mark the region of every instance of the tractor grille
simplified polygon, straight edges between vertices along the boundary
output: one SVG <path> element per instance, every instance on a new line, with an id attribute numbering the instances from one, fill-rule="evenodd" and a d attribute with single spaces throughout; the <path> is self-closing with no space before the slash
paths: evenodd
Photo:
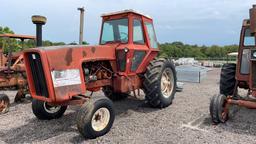
<path id="1" fill-rule="evenodd" d="M 37 53 L 29 53 L 28 56 L 30 67 L 31 72 L 32 74 L 34 85 L 35 90 L 37 95 L 40 96 L 48 97 L 49 95 L 46 82 L 45 75 L 44 73 L 42 64 L 40 55 Z"/>

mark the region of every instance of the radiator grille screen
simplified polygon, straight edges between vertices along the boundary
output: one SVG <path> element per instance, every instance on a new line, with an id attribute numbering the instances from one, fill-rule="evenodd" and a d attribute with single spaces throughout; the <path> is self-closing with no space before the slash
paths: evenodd
<path id="1" fill-rule="evenodd" d="M 40 96 L 48 97 L 49 95 L 46 82 L 45 75 L 44 73 L 42 64 L 40 55 L 37 53 L 29 53 L 28 56 L 30 67 L 31 72 L 32 74 L 34 85 L 36 92 L 37 95 Z"/>

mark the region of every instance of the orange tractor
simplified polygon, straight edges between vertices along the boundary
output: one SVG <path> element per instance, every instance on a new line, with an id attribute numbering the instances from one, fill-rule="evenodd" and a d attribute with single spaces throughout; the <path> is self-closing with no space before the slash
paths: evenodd
<path id="1" fill-rule="evenodd" d="M 25 65 L 24 65 L 22 52 L 12 52 L 14 51 L 14 47 L 10 46 L 6 46 L 11 40 L 12 39 L 17 39 L 21 41 L 22 49 L 21 49 L 22 51 L 23 47 L 24 40 L 30 39 L 34 40 L 36 38 L 33 36 L 24 35 L 10 34 L 0 34 L 0 38 L 2 38 L 4 42 L 2 48 L 0 48 L 0 90 L 18 90 L 18 91 L 15 97 L 15 102 L 19 101 L 20 99 L 25 97 L 25 96 L 28 91 L 28 85 L 26 80 Z M 0 93 L 0 113 L 4 113 L 8 111 L 8 106 L 9 108 L 10 101 L 7 95 L 2 93 L 1 95 Z"/>
<path id="2" fill-rule="evenodd" d="M 236 105 L 241 106 L 252 109 L 256 109 L 256 50 L 256 4 L 250 10 L 250 19 L 244 19 L 241 31 L 239 48 L 238 53 L 238 57 L 237 64 L 224 64 L 221 70 L 220 83 L 220 94 L 216 95 L 211 99 L 210 108 L 210 112 L 213 123 L 217 124 L 219 123 L 223 123 L 227 121 L 229 116 L 229 110 L 231 105 Z M 247 96 L 240 96 L 238 93 L 238 88 L 242 88 L 248 90 Z"/>
<path id="3" fill-rule="evenodd" d="M 104 135 L 110 130 L 114 121 L 115 115 L 112 102 L 108 99 L 115 100 L 125 99 L 131 91 L 135 94 L 137 90 L 143 89 L 146 101 L 151 107 L 162 108 L 169 106 L 173 101 L 176 90 L 176 73 L 174 65 L 170 59 L 156 58 L 158 54 L 159 50 L 152 19 L 148 16 L 142 14 L 131 10 L 126 10 L 119 12 L 111 13 L 102 15 L 102 29 L 100 35 L 99 45 L 91 46 L 78 45 L 74 46 L 62 46 L 44 47 L 29 49 L 24 52 L 24 57 L 29 87 L 30 92 L 33 98 L 32 105 L 33 112 L 37 118 L 44 120 L 56 119 L 62 116 L 69 105 L 75 104 L 82 105 L 77 117 L 77 126 L 80 133 L 86 138 L 94 138 Z M 93 96 L 86 93 L 87 91 L 94 92 L 102 90 L 106 97 L 93 98 Z M 35 23 L 44 23 L 38 17 Z M 35 22 L 35 19 L 31 19 Z"/>

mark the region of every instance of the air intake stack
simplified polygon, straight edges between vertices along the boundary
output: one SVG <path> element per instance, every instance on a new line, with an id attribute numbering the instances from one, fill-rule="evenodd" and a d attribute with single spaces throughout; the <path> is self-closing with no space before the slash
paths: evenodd
<path id="1" fill-rule="evenodd" d="M 255 34 L 256 32 L 256 5 L 252 5 L 254 6 L 250 9 L 250 26 L 251 32 Z"/>
<path id="2" fill-rule="evenodd" d="M 32 21 L 35 25 L 36 23 L 36 43 L 37 47 L 43 46 L 42 45 L 42 27 L 46 22 L 47 21 L 46 17 L 38 15 L 34 15 L 33 17 L 32 15 Z"/>

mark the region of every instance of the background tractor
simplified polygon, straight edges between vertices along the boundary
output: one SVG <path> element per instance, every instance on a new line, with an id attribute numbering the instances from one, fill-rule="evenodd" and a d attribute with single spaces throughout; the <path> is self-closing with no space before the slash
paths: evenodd
<path id="1" fill-rule="evenodd" d="M 102 15 L 102 29 L 100 35 L 99 45 L 93 46 L 76 45 L 76 46 L 60 46 L 33 48 L 25 51 L 24 56 L 30 92 L 33 98 L 32 105 L 33 112 L 37 118 L 44 120 L 56 119 L 62 116 L 69 105 L 75 104 L 82 105 L 77 117 L 77 126 L 80 133 L 86 138 L 94 138 L 106 134 L 110 129 L 114 121 L 115 114 L 112 102 L 108 99 L 115 100 L 125 99 L 130 92 L 135 93 L 136 90 L 143 89 L 146 101 L 151 107 L 162 108 L 169 106 L 173 101 L 176 90 L 176 73 L 174 65 L 171 60 L 157 57 L 159 50 L 152 19 L 148 16 L 142 14 L 131 10 L 126 10 L 119 12 L 111 13 Z M 92 98 L 92 95 L 85 94 L 87 91 L 94 92 L 102 90 L 106 97 L 96 97 Z"/>
<path id="2" fill-rule="evenodd" d="M 14 52 L 14 47 L 13 43 L 17 44 L 17 39 L 20 43 L 21 47 L 20 51 L 24 50 L 23 49 L 23 46 L 24 40 L 33 40 L 36 38 L 33 36 L 24 35 L 10 34 L 0 34 L 0 38 L 3 39 L 2 47 L 0 49 L 0 89 L 3 90 L 18 90 L 18 91 L 15 97 L 15 102 L 20 101 L 22 97 L 23 99 L 28 91 L 28 85 L 26 79 L 25 66 L 24 64 L 22 52 Z M 10 101 L 7 95 L 2 93 L 1 95 L 0 93 L 0 113 L 4 113 L 8 111 L 8 106 L 9 108 Z"/>
<path id="3" fill-rule="evenodd" d="M 212 120 L 215 124 L 222 123 L 226 122 L 228 120 L 230 105 L 237 105 L 245 107 L 252 109 L 256 109 L 256 40 L 255 42 L 256 36 L 256 5 L 253 5 L 253 8 L 250 9 L 250 19 L 244 20 L 241 31 L 239 48 L 238 53 L 238 59 L 236 64 L 224 64 L 221 70 L 220 83 L 220 94 L 216 95 L 211 99 L 210 108 L 210 112 Z M 248 94 L 242 97 L 238 95 L 238 88 L 242 88 L 248 90 Z"/>

